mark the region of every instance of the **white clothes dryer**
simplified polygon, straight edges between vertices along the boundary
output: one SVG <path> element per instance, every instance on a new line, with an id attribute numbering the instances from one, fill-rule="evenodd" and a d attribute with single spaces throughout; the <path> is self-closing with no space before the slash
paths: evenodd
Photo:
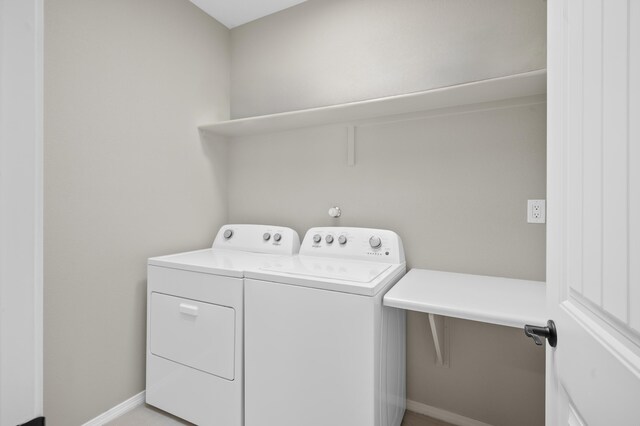
<path id="1" fill-rule="evenodd" d="M 147 308 L 146 403 L 201 426 L 210 425 L 243 426 L 243 278 L 245 269 L 265 267 L 273 262 L 283 261 L 298 252 L 300 244 L 298 234 L 290 228 L 258 225 L 225 225 L 219 231 L 210 249 L 152 258 L 148 260 Z"/>
<path id="2" fill-rule="evenodd" d="M 383 295 L 405 274 L 406 268 L 402 241 L 396 233 L 385 230 L 354 228 L 329 227 L 309 229 L 302 243 L 299 255 L 247 270 L 245 274 L 245 426 L 400 426 L 405 408 L 405 311 L 382 306 Z"/>

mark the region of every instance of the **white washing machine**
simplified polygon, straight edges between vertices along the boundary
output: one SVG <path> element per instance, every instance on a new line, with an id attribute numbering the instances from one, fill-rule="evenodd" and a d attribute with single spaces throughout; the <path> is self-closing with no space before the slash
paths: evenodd
<path id="1" fill-rule="evenodd" d="M 146 402 L 163 410 L 201 426 L 210 425 L 241 426 L 243 422 L 243 279 L 246 268 L 260 268 L 282 257 L 286 259 L 298 252 L 300 243 L 297 233 L 289 228 L 258 225 L 226 225 L 220 229 L 210 249 L 152 258 L 148 260 L 147 313 Z"/>
<path id="2" fill-rule="evenodd" d="M 245 271 L 245 426 L 400 426 L 405 409 L 405 311 L 382 306 L 383 295 L 406 273 L 405 259 L 401 239 L 393 231 L 356 228 L 327 227 L 309 229 L 302 243 L 299 255 Z"/>

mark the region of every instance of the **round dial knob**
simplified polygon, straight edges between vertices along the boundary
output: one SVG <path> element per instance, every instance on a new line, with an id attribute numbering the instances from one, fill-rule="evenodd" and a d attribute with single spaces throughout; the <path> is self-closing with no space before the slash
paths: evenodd
<path id="1" fill-rule="evenodd" d="M 228 239 L 232 237 L 233 235 L 233 231 L 230 229 L 228 229 L 224 231 L 223 235 L 225 239 Z"/>
<path id="2" fill-rule="evenodd" d="M 320 243 L 321 239 L 322 239 L 320 235 L 319 234 L 315 234 L 313 237 L 314 244 L 315 243 Z"/>
<path id="3" fill-rule="evenodd" d="M 326 243 L 331 244 L 333 243 L 334 239 L 335 238 L 331 235 L 327 235 L 325 238 Z"/>
<path id="4" fill-rule="evenodd" d="M 340 235 L 338 238 L 338 240 L 339 244 L 344 245 L 347 243 L 347 237 L 344 235 Z"/>
<path id="5" fill-rule="evenodd" d="M 267 241 L 271 238 L 271 234 L 269 233 L 264 233 L 263 236 L 263 240 Z"/>
<path id="6" fill-rule="evenodd" d="M 273 237 L 276 242 L 279 242 L 280 241 L 282 237 L 281 234 L 277 233 L 273 235 Z"/>
<path id="7" fill-rule="evenodd" d="M 380 237 L 373 235 L 375 236 L 370 237 L 369 242 L 371 247 L 375 249 L 379 248 L 382 246 L 382 242 Z"/>

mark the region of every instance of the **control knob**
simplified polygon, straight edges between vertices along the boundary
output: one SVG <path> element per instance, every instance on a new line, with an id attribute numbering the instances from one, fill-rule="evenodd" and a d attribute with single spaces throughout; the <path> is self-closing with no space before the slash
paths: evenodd
<path id="1" fill-rule="evenodd" d="M 279 242 L 280 241 L 282 237 L 281 234 L 277 233 L 273 235 L 273 237 L 276 242 Z"/>
<path id="2" fill-rule="evenodd" d="M 322 238 L 321 237 L 319 234 L 315 234 L 313 237 L 313 240 L 315 244 L 320 243 Z"/>
<path id="3" fill-rule="evenodd" d="M 224 231 L 223 235 L 225 239 L 230 239 L 233 235 L 233 231 L 230 229 L 228 229 Z"/>
<path id="4" fill-rule="evenodd" d="M 375 236 L 370 237 L 369 242 L 371 248 L 376 249 L 380 248 L 382 245 L 381 237 L 373 235 Z"/>
<path id="5" fill-rule="evenodd" d="M 328 244 L 332 244 L 334 240 L 334 237 L 331 235 L 327 235 L 325 238 L 326 243 Z"/>
<path id="6" fill-rule="evenodd" d="M 270 240 L 271 236 L 271 234 L 267 232 L 263 234 L 263 240 L 266 241 Z"/>
<path id="7" fill-rule="evenodd" d="M 344 245 L 347 243 L 347 237 L 344 235 L 340 235 L 338 239 L 339 244 Z"/>

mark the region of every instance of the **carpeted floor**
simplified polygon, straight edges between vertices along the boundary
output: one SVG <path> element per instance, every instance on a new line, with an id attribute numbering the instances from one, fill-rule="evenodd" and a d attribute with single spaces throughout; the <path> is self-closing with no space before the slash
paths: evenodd
<path id="1" fill-rule="evenodd" d="M 410 411 L 406 411 L 402 424 L 402 426 L 454 426 L 449 423 L 444 422 L 436 419 L 419 414 Z"/>
<path id="2" fill-rule="evenodd" d="M 191 425 L 190 423 L 168 414 L 147 405 L 143 405 L 125 414 L 119 418 L 106 424 L 110 426 L 168 426 Z M 415 413 L 407 411 L 403 420 L 402 426 L 454 426 L 447 423 L 428 417 Z"/>
<path id="3" fill-rule="evenodd" d="M 144 405 L 137 407 L 111 422 L 107 423 L 108 426 L 168 426 L 191 425 L 192 424 L 148 405 L 144 404 Z"/>

